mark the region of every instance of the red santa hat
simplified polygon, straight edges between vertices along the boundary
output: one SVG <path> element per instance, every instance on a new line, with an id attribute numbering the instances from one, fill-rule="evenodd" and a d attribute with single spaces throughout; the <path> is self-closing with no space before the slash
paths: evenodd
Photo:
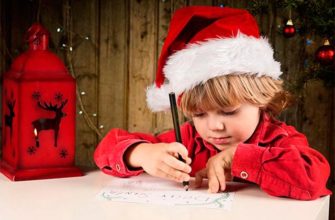
<path id="1" fill-rule="evenodd" d="M 155 83 L 147 89 L 147 102 L 150 109 L 155 112 L 169 110 L 169 93 L 173 92 L 178 96 L 199 84 L 203 83 L 212 78 L 230 74 L 239 74 L 244 73 L 259 76 L 269 76 L 277 80 L 281 74 L 280 63 L 274 60 L 273 55 L 273 50 L 266 38 L 260 37 L 258 27 L 256 22 L 252 15 L 246 10 L 223 7 L 196 6 L 182 8 L 176 11 L 171 21 L 168 33 L 161 52 L 157 69 Z"/>

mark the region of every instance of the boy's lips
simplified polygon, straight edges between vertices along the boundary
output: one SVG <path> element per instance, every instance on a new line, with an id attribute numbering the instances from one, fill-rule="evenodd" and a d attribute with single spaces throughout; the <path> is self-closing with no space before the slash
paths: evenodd
<path id="1" fill-rule="evenodd" d="M 228 136 L 226 137 L 218 137 L 220 138 L 213 137 L 209 137 L 209 141 L 214 144 L 217 145 L 228 144 L 230 142 L 230 138 L 232 137 Z"/>

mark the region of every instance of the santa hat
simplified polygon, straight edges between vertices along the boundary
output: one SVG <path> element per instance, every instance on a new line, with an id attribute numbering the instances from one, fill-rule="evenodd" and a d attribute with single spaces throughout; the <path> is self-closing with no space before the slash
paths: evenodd
<path id="1" fill-rule="evenodd" d="M 256 22 L 252 15 L 246 10 L 223 7 L 193 6 L 183 8 L 176 11 L 171 21 L 168 33 L 162 49 L 157 68 L 155 83 L 147 89 L 147 102 L 150 109 L 155 112 L 169 110 L 169 93 L 174 92 L 178 97 L 185 91 L 190 89 L 214 77 L 237 73 L 238 74 L 243 73 L 261 76 L 269 76 L 277 80 L 281 74 L 280 63 L 273 59 L 273 51 L 267 39 L 260 37 L 258 27 Z"/>

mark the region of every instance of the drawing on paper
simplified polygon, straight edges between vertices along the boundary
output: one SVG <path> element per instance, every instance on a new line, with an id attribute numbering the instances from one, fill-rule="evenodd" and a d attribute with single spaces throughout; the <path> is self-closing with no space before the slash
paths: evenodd
<path id="1" fill-rule="evenodd" d="M 110 184 L 101 191 L 97 196 L 98 198 L 110 201 L 152 204 L 159 204 L 173 206 L 187 206 L 211 208 L 218 208 L 228 210 L 230 210 L 234 196 L 234 192 L 227 192 L 212 194 L 205 189 L 186 191 L 182 188 L 180 184 L 174 182 L 163 180 L 146 175 L 141 175 L 141 176 L 124 179 L 113 178 Z"/>

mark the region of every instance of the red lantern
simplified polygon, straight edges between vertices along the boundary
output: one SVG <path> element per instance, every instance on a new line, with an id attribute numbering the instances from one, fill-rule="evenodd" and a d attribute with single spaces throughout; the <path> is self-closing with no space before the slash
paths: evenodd
<path id="1" fill-rule="evenodd" d="M 75 105 L 76 101 L 75 90 L 75 80 L 68 72 L 61 60 L 54 54 L 48 50 L 48 43 L 49 33 L 45 28 L 38 24 L 34 24 L 27 32 L 27 40 L 29 43 L 29 49 L 14 60 L 10 69 L 4 76 L 3 86 L 2 115 L 3 128 L 2 131 L 2 159 L 0 165 L 0 171 L 10 179 L 14 181 L 23 180 L 52 178 L 76 176 L 81 176 L 82 172 L 78 168 L 74 166 L 75 150 L 75 118 L 76 114 Z"/>
<path id="2" fill-rule="evenodd" d="M 293 37 L 295 35 L 296 31 L 296 30 L 291 19 L 289 19 L 283 29 L 283 35 L 288 38 Z"/>
<path id="3" fill-rule="evenodd" d="M 325 65 L 329 65 L 333 63 L 334 62 L 335 50 L 333 46 L 331 46 L 328 40 L 325 40 L 324 44 L 319 48 L 317 50 L 315 54 L 316 60 L 320 62 L 321 64 Z"/>

